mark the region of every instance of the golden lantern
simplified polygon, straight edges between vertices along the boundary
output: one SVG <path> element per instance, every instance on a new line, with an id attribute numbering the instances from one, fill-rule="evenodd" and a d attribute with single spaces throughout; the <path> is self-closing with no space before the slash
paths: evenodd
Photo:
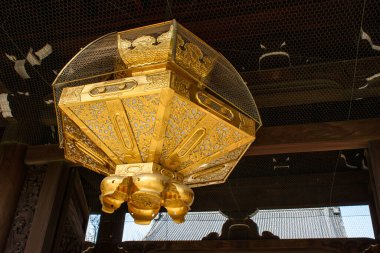
<path id="1" fill-rule="evenodd" d="M 137 224 L 148 224 L 157 214 L 161 207 L 165 207 L 169 214 L 175 222 L 182 223 L 193 201 L 194 195 L 191 188 L 224 182 L 246 150 L 255 139 L 255 134 L 261 123 L 257 109 L 250 92 L 238 73 L 224 57 L 175 21 L 171 21 L 154 25 L 106 35 L 93 42 L 79 52 L 62 70 L 53 84 L 59 129 L 60 143 L 67 159 L 106 176 L 102 182 L 100 199 L 104 212 L 111 213 L 126 201 L 130 212 Z"/>

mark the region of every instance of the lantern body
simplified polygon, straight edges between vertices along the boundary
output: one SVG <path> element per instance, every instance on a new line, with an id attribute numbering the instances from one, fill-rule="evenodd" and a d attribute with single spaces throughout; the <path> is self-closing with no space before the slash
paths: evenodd
<path id="1" fill-rule="evenodd" d="M 108 177 L 102 183 L 102 193 L 100 197 L 104 211 L 111 212 L 124 202 L 128 202 L 130 212 L 140 224 L 148 224 L 162 206 L 166 207 L 176 222 L 182 222 L 193 200 L 193 193 L 189 187 L 205 186 L 224 182 L 248 147 L 254 141 L 256 132 L 262 123 L 251 95 L 237 72 L 226 59 L 198 38 L 173 21 L 109 35 L 94 42 L 84 49 L 62 70 L 54 84 L 61 143 L 67 159 Z"/>

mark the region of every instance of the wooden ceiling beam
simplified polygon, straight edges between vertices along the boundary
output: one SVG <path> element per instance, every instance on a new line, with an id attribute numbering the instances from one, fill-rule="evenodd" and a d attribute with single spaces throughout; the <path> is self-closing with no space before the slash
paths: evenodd
<path id="1" fill-rule="evenodd" d="M 242 77 L 247 81 L 249 87 L 259 108 L 287 106 L 318 103 L 341 101 L 348 101 L 352 99 L 359 98 L 380 97 L 380 92 L 379 79 L 375 79 L 369 82 L 365 80 L 380 71 L 380 57 L 371 57 L 369 58 L 360 59 L 356 62 L 351 60 L 299 66 L 294 66 L 283 68 L 254 71 L 241 72 Z M 353 73 L 356 65 L 356 77 L 353 83 Z"/>
<path id="2" fill-rule="evenodd" d="M 302 91 L 291 91 L 277 92 L 265 94 L 260 94 L 256 95 L 254 91 L 252 92 L 256 103 L 259 108 L 271 108 L 285 106 L 299 106 L 312 104 L 325 103 L 332 102 L 330 103 L 339 102 L 350 101 L 351 97 L 355 99 L 368 99 L 376 97 L 377 100 L 380 95 L 380 87 L 373 87 L 365 89 L 356 89 L 352 95 L 352 89 L 350 88 L 345 89 L 329 88 L 319 89 L 315 90 L 311 89 Z"/>
<path id="3" fill-rule="evenodd" d="M 380 139 L 380 119 L 367 119 L 365 120 L 330 122 L 296 125 L 269 127 L 262 127 L 258 132 L 256 141 L 247 151 L 245 156 L 267 155 L 285 153 L 312 152 L 368 148 L 368 142 L 372 140 Z M 64 154 L 62 149 L 59 149 L 58 145 L 43 145 L 39 146 L 29 146 L 25 160 L 26 165 L 35 165 L 64 160 Z"/>
<path id="4" fill-rule="evenodd" d="M 359 149 L 368 147 L 368 142 L 372 140 L 380 139 L 380 118 L 372 119 L 349 121 L 327 122 L 309 124 L 268 127 L 264 127 L 258 131 L 256 140 L 252 146 L 248 149 L 245 155 L 248 156 L 267 155 L 285 153 L 313 152 L 339 150 Z"/>
<path id="5" fill-rule="evenodd" d="M 276 209 L 299 208 L 369 204 L 370 200 L 369 185 L 369 171 L 359 170 L 333 173 L 318 173 L 295 175 L 243 178 L 236 178 L 230 179 L 224 184 L 213 185 L 205 187 L 193 188 L 195 197 L 194 202 L 191 207 L 191 211 L 195 212 L 208 211 L 216 211 L 220 210 L 226 214 L 250 214 L 254 212 L 258 209 Z M 93 212 L 101 212 L 101 204 L 98 200 L 99 193 L 96 189 L 88 195 L 90 205 Z M 121 206 L 127 211 L 125 205 Z M 96 181 L 98 185 L 101 183 Z"/>
<path id="6" fill-rule="evenodd" d="M 47 145 L 43 145 L 29 146 L 24 161 L 26 165 L 40 165 L 49 163 L 56 162 L 66 161 L 64 156 L 64 152 L 62 148 L 61 150 L 57 144 L 49 144 Z"/>
<path id="7" fill-rule="evenodd" d="M 298 208 L 349 205 L 358 204 L 368 204 L 370 200 L 368 187 L 369 181 L 368 171 L 358 170 L 357 171 L 341 172 L 335 173 L 335 179 L 333 173 L 294 175 L 271 177 L 239 178 L 229 179 L 227 183 L 205 187 L 194 188 L 195 200 L 192 206 L 192 211 L 209 211 L 222 209 L 223 212 L 248 211 L 253 212 L 257 209 Z M 332 189 L 332 183 L 334 179 L 334 184 Z"/>

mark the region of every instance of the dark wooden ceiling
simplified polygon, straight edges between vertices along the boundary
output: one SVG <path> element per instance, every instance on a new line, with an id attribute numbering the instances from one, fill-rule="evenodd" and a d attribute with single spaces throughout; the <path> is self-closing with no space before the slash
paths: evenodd
<path id="1" fill-rule="evenodd" d="M 15 120 L 25 126 L 20 128 L 10 120 L 2 120 L 2 126 L 8 126 L 7 134 L 19 141 L 35 144 L 58 143 L 54 128 L 55 122 L 54 105 L 43 102 L 52 94 L 51 84 L 55 77 L 54 71 L 58 71 L 82 48 L 95 39 L 110 32 L 124 30 L 167 20 L 175 19 L 226 56 L 242 75 L 254 96 L 261 112 L 264 126 L 276 126 L 380 117 L 380 78 L 366 79 L 380 72 L 380 52 L 375 45 L 380 46 L 380 2 L 376 0 L 317 0 L 313 1 L 297 0 L 262 0 L 258 1 L 196 0 L 123 1 L 119 0 L 93 1 L 88 0 L 68 1 L 4 1 L 1 6 L 0 25 L 0 91 L 10 93 L 8 97 Z M 320 153 L 254 157 L 244 158 L 233 174 L 232 178 L 332 172 L 336 169 L 343 171 L 351 170 L 338 151 Z M 47 43 L 52 44 L 53 52 L 39 65 L 31 66 L 26 63 L 26 69 L 31 79 L 22 79 L 14 70 L 14 63 L 7 58 L 6 53 L 23 60 L 31 47 L 37 51 Z M 97 200 L 97 189 L 100 177 L 88 171 L 82 173 L 83 183 L 92 202 Z M 363 169 L 361 150 L 345 154 L 359 171 Z M 261 58 L 265 53 L 282 51 L 289 56 L 277 56 Z M 373 44 L 362 38 L 363 31 L 369 35 Z M 275 170 L 277 162 L 283 167 Z M 29 96 L 18 93 L 30 92 Z"/>
<path id="2" fill-rule="evenodd" d="M 262 111 L 264 125 L 280 125 L 338 120 L 379 117 L 380 111 L 378 104 L 380 78 L 374 79 L 367 85 L 366 78 L 380 72 L 380 51 L 373 49 L 368 41 L 361 39 L 361 32 L 365 31 L 371 38 L 374 45 L 380 44 L 380 4 L 377 0 L 309 1 L 273 1 L 269 0 L 255 1 L 172 1 L 122 1 L 118 0 L 98 1 L 82 1 L 73 2 L 57 1 L 7 1 L 2 4 L 2 10 L 0 32 L 1 53 L 0 60 L 0 78 L 2 88 L 15 96 L 9 97 L 15 118 L 54 124 L 54 111 L 51 105 L 46 105 L 42 100 L 51 93 L 51 84 L 55 76 L 53 71 L 58 71 L 84 46 L 101 35 L 114 31 L 123 30 L 175 18 L 182 24 L 225 55 L 240 72 L 248 84 Z M 30 66 L 26 63 L 26 69 L 31 78 L 23 80 L 13 69 L 14 64 L 4 54 L 14 55 L 19 59 L 24 59 L 30 48 L 37 50 L 46 43 L 53 45 L 53 54 L 46 58 L 41 65 Z M 265 57 L 260 60 L 264 53 L 283 51 L 290 57 L 279 56 Z M 31 92 L 29 98 L 16 92 Z M 291 111 L 293 115 L 288 117 Z"/>

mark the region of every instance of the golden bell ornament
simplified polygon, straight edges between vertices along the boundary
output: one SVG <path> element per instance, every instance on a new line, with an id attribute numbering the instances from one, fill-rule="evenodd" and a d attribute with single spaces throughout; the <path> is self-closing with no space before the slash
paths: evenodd
<path id="1" fill-rule="evenodd" d="M 186 214 L 189 210 L 194 198 L 194 194 L 192 190 L 188 186 L 181 184 L 176 183 L 172 183 L 168 189 L 165 193 L 164 207 L 165 207 L 168 213 L 175 223 L 182 223 Z"/>
<path id="2" fill-rule="evenodd" d="M 186 205 L 181 205 L 183 206 L 171 207 L 166 207 L 166 209 L 170 217 L 172 218 L 175 223 L 181 223 L 185 221 L 185 217 L 188 212 L 190 208 Z"/>
<path id="3" fill-rule="evenodd" d="M 121 204 L 128 200 L 128 188 L 130 180 L 121 176 L 113 175 L 102 180 L 101 185 L 101 189 L 102 195 L 99 197 L 102 204 L 102 211 L 108 213 L 112 213 L 119 208 Z"/>
<path id="4" fill-rule="evenodd" d="M 133 203 L 128 203 L 128 210 L 131 215 L 134 219 L 134 222 L 137 224 L 142 225 L 146 225 L 150 224 L 151 220 L 157 215 L 160 209 L 160 207 L 156 208 L 146 209 L 135 207 Z"/>
<path id="5" fill-rule="evenodd" d="M 101 196 L 100 199 L 102 206 L 102 211 L 106 213 L 112 213 L 122 205 L 125 201 L 117 199 L 111 196 L 107 196 Z"/>

